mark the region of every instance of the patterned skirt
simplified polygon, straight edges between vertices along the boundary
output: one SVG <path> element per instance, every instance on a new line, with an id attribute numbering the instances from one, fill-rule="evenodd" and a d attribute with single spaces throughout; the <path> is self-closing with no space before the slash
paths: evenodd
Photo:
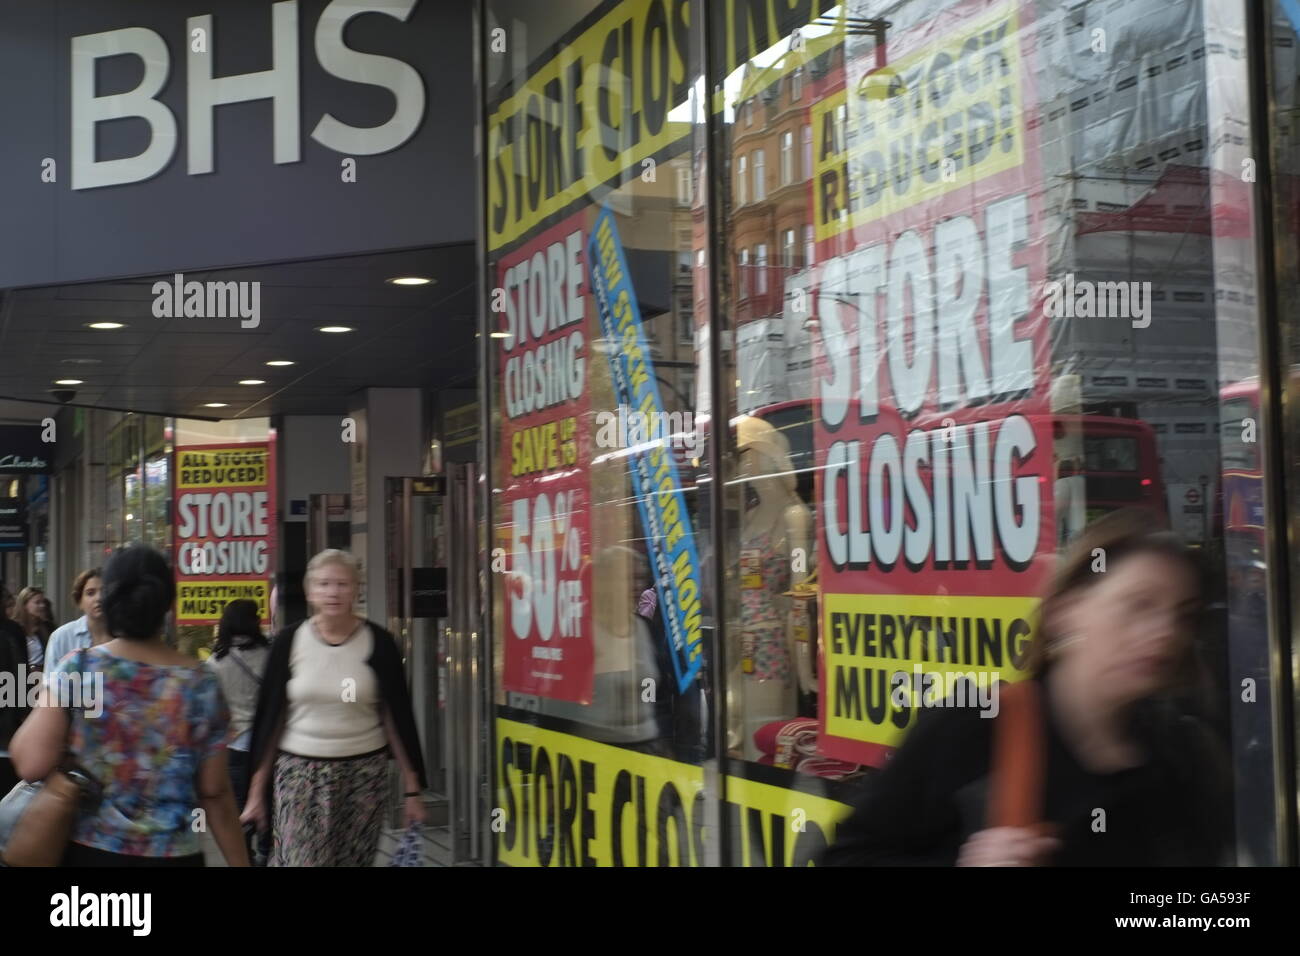
<path id="1" fill-rule="evenodd" d="M 276 759 L 274 782 L 274 845 L 268 865 L 297 867 L 372 866 L 376 858 L 388 793 L 388 753 L 386 749 L 373 753 L 345 759 L 314 759 L 281 752 Z"/>

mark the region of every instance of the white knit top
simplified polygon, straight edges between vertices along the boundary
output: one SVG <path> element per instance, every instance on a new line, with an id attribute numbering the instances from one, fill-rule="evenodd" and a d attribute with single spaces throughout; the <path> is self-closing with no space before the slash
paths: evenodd
<path id="1" fill-rule="evenodd" d="M 374 672 L 367 662 L 372 652 L 374 636 L 367 624 L 342 645 L 332 646 L 324 641 L 309 620 L 295 631 L 290 652 L 290 678 L 287 685 L 287 719 L 279 749 L 299 756 L 322 758 L 352 757 L 380 750 L 388 742 L 380 715 L 378 683 Z"/>

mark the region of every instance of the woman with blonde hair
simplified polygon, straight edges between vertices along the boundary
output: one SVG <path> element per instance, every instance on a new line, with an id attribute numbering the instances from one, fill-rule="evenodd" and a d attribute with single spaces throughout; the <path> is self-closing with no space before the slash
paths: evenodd
<path id="1" fill-rule="evenodd" d="M 273 831 L 272 866 L 372 866 L 384 818 L 388 759 L 396 759 L 402 771 L 406 823 L 424 821 L 421 792 L 426 784 L 420 746 L 400 653 L 392 635 L 376 624 L 358 617 L 352 612 L 360 587 L 360 568 L 354 555 L 332 548 L 316 555 L 309 563 L 303 584 L 312 616 L 281 631 L 273 641 L 261 684 L 250 749 L 250 767 L 254 768 L 242 820 Z"/>
<path id="2" fill-rule="evenodd" d="M 51 606 L 42 589 L 34 587 L 25 587 L 19 592 L 14 618 L 15 622 L 21 627 L 26 637 L 29 667 L 43 670 L 46 646 L 54 629 L 51 617 Z"/>

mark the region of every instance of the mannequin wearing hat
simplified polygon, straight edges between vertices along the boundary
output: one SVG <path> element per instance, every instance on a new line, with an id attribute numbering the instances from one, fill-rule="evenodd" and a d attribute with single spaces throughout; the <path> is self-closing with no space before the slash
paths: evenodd
<path id="1" fill-rule="evenodd" d="M 740 525 L 740 593 L 739 648 L 730 648 L 731 671 L 728 683 L 729 748 L 742 750 L 745 759 L 757 759 L 758 752 L 753 741 L 754 731 L 768 723 L 797 716 L 798 687 L 813 691 L 807 643 L 795 641 L 791 601 L 784 593 L 808 576 L 812 550 L 812 516 L 799 496 L 786 438 L 763 418 L 744 416 L 738 422 L 739 477 L 743 482 L 744 510 Z"/>

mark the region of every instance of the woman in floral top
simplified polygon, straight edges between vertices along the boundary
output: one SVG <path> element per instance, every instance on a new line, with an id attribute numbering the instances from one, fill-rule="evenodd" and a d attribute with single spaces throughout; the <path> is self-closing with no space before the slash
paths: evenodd
<path id="1" fill-rule="evenodd" d="M 47 698 L 70 684 L 56 675 L 81 674 L 81 706 L 64 696 L 36 709 L 12 739 L 11 751 L 17 772 L 26 780 L 41 780 L 57 767 L 66 744 L 104 790 L 98 809 L 80 818 L 63 862 L 65 866 L 202 866 L 203 858 L 197 835 L 201 817 L 230 865 L 249 865 L 227 770 L 226 743 L 229 714 L 217 680 L 194 661 L 164 645 L 161 636 L 164 619 L 176 596 L 170 570 L 163 556 L 149 547 L 134 546 L 118 551 L 104 568 L 102 604 L 112 641 L 65 658 L 54 668 L 44 693 Z"/>

